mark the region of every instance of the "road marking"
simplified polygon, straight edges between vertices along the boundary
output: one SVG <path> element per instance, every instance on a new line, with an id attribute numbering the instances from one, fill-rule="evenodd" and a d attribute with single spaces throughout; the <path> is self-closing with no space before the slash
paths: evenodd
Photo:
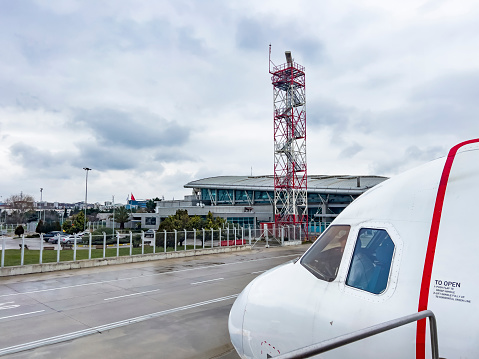
<path id="1" fill-rule="evenodd" d="M 263 270 L 261 271 L 251 272 L 251 274 L 256 274 L 265 272 L 268 270 Z"/>
<path id="2" fill-rule="evenodd" d="M 156 289 L 154 290 L 153 290 L 141 292 L 130 294 L 114 297 L 104 299 L 104 301 L 116 299 L 121 298 L 127 297 L 149 293 L 158 291 L 161 289 Z"/>
<path id="3" fill-rule="evenodd" d="M 296 258 L 299 254 L 293 254 L 287 255 L 274 257 L 262 258 L 244 261 L 240 261 L 207 266 L 191 268 L 179 270 L 153 274 L 141 275 L 133 277 L 122 278 L 81 284 L 39 290 L 23 292 L 8 294 L 0 295 L 0 297 L 7 297 L 20 295 L 33 294 L 38 293 L 72 288 L 93 285 L 109 283 L 126 280 L 136 279 L 169 274 L 190 271 L 195 270 L 212 268 L 237 264 L 246 264 L 252 262 L 274 259 L 285 258 L 295 256 Z"/>
<path id="4" fill-rule="evenodd" d="M 217 278 L 215 279 L 208 280 L 197 282 L 191 283 L 191 285 L 195 285 L 204 283 L 211 282 L 215 281 L 224 280 L 224 278 Z"/>
<path id="5" fill-rule="evenodd" d="M 13 315 L 2 317 L 0 317 L 0 320 L 14 317 L 22 316 L 32 314 L 43 312 L 46 310 L 40 310 L 38 311 L 31 312 L 18 314 L 17 315 Z"/>
<path id="6" fill-rule="evenodd" d="M 107 324 L 78 331 L 64 334 L 39 340 L 0 349 L 0 356 L 19 352 L 57 343 L 71 340 L 92 334 L 101 333 L 104 331 L 140 322 L 154 318 L 182 311 L 228 300 L 236 298 L 239 294 L 234 294 L 227 296 L 213 299 L 184 306 L 174 308 L 141 316 Z"/>
<path id="7" fill-rule="evenodd" d="M 0 303 L 0 310 L 8 309 L 12 309 L 21 306 L 19 305 L 11 304 L 15 302 L 13 301 L 9 301 L 11 302 Z"/>

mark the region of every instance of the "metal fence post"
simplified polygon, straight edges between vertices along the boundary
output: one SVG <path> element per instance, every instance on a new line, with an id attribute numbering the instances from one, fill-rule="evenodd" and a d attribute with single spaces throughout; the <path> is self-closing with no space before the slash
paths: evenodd
<path id="1" fill-rule="evenodd" d="M 142 248 L 141 253 L 143 256 L 144 252 L 144 232 L 142 229 L 141 234 L 141 239 L 142 245 L 141 243 Z"/>
<path id="2" fill-rule="evenodd" d="M 77 245 L 77 236 L 78 235 L 74 234 L 74 246 L 73 251 L 74 249 L 73 257 L 73 261 L 76 261 Z"/>
<path id="3" fill-rule="evenodd" d="M 60 235 L 58 235 L 57 238 L 57 263 L 59 263 L 60 259 Z"/>
<path id="4" fill-rule="evenodd" d="M 238 228 L 234 227 L 234 245 L 236 245 L 237 235 L 237 229 Z"/>
<path id="5" fill-rule="evenodd" d="M 2 248 L 1 261 L 1 265 L 2 269 L 4 267 L 5 257 L 5 247 L 6 245 L 5 238 L 6 240 L 5 236 L 2 236 Z"/>
<path id="6" fill-rule="evenodd" d="M 211 229 L 211 248 L 213 248 L 214 233 L 214 231 L 212 227 Z"/>
<path id="7" fill-rule="evenodd" d="M 241 245 L 244 245 L 244 227 L 241 227 L 241 234 L 242 232 L 241 239 Z"/>
<path id="8" fill-rule="evenodd" d="M 106 252 L 106 234 L 107 233 L 103 232 L 103 258 L 105 258 Z M 114 229 L 113 232 L 114 234 Z"/>
<path id="9" fill-rule="evenodd" d="M 249 226 L 249 245 L 251 245 L 251 239 L 252 241 L 251 234 L 251 226 Z"/>
<path id="10" fill-rule="evenodd" d="M 205 246 L 205 230 L 206 229 L 202 228 L 203 236 L 202 247 L 204 250 Z"/>
<path id="11" fill-rule="evenodd" d="M 266 224 L 265 238 L 266 242 L 266 248 L 270 247 L 269 246 L 269 229 Z"/>
<path id="12" fill-rule="evenodd" d="M 175 253 L 177 250 L 177 231 L 175 228 L 174 230 L 175 244 L 174 249 Z"/>
<path id="13" fill-rule="evenodd" d="M 281 245 L 284 246 L 284 227 L 281 227 Z"/>
<path id="14" fill-rule="evenodd" d="M 164 246 L 163 244 L 164 249 L 164 253 L 166 253 L 167 249 L 166 250 L 167 246 L 167 233 L 165 229 L 164 232 Z"/>
<path id="15" fill-rule="evenodd" d="M 221 245 L 222 237 L 222 232 L 220 227 L 219 229 L 219 245 L 221 248 L 222 243 Z"/>
<path id="16" fill-rule="evenodd" d="M 40 247 L 39 260 L 39 264 L 42 264 L 43 250 L 43 233 L 41 233 L 40 236 Z"/>
<path id="17" fill-rule="evenodd" d="M 22 238 L 21 251 L 21 266 L 25 265 L 24 264 L 24 251 L 25 241 L 24 234 L 22 234 Z"/>
<path id="18" fill-rule="evenodd" d="M 89 248 L 88 259 L 91 259 L 92 239 L 92 234 L 90 231 L 89 236 Z"/>
<path id="19" fill-rule="evenodd" d="M 226 242 L 227 240 L 227 247 L 229 243 L 229 226 L 228 224 L 227 231 L 227 237 Z"/>
<path id="20" fill-rule="evenodd" d="M 194 230 L 194 250 L 196 250 L 196 227 Z"/>
<path id="21" fill-rule="evenodd" d="M 119 252 L 120 244 L 119 242 L 120 238 L 120 234 L 121 233 L 117 232 L 117 249 L 116 256 L 119 257 Z"/>
<path id="22" fill-rule="evenodd" d="M 157 253 L 156 252 L 156 232 L 154 229 L 153 234 L 153 254 Z"/>
<path id="23" fill-rule="evenodd" d="M 129 232 L 130 238 L 130 252 L 129 250 L 130 256 L 132 256 L 132 250 L 133 246 L 132 241 L 132 231 Z"/>
<path id="24" fill-rule="evenodd" d="M 185 235 L 184 249 L 186 252 L 186 248 L 187 236 L 187 231 L 188 230 L 184 229 Z"/>

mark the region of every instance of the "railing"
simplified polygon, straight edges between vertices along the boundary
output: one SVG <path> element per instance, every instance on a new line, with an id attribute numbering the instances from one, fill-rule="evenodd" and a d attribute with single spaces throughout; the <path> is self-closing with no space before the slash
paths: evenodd
<path id="1" fill-rule="evenodd" d="M 1 248 L 1 267 L 31 264 L 56 263 L 66 261 L 100 258 L 127 256 L 194 250 L 207 248 L 228 247 L 233 247 L 251 244 L 255 232 L 253 228 L 229 227 L 215 230 L 211 229 L 189 230 L 176 230 L 172 232 L 153 232 L 150 238 L 146 237 L 145 232 L 137 233 L 121 233 L 116 230 L 114 235 L 104 233 L 100 235 L 87 234 L 82 237 L 73 235 L 52 237 L 51 242 L 44 242 L 43 236 L 32 238 L 27 238 L 23 234 L 19 240 L 9 238 L 10 243 L 14 242 L 14 249 L 6 249 L 6 236 L 0 237 Z"/>
<path id="2" fill-rule="evenodd" d="M 438 339 L 436 319 L 434 313 L 429 310 L 419 312 L 363 329 L 325 341 L 287 353 L 274 357 L 276 359 L 287 359 L 308 358 L 340 347 L 381 333 L 422 319 L 429 318 L 431 339 L 432 359 L 439 359 Z"/>
<path id="3" fill-rule="evenodd" d="M 86 234 L 82 237 L 70 235 L 67 240 L 60 240 L 66 236 L 54 237 L 49 242 L 43 241 L 43 236 L 30 238 L 23 235 L 18 239 L 14 239 L 0 236 L 1 252 L 1 267 L 31 264 L 39 264 L 81 260 L 88 259 L 163 253 L 174 251 L 184 251 L 208 248 L 240 246 L 256 244 L 260 241 L 265 241 L 267 247 L 271 245 L 282 245 L 300 242 L 307 240 L 300 226 L 291 225 L 278 227 L 274 225 L 262 228 L 255 228 L 251 226 L 241 227 L 237 225 L 228 224 L 218 229 L 177 230 L 170 232 L 153 231 L 148 239 L 149 232 L 143 232 L 136 233 L 115 231 L 115 235 L 105 233 L 98 235 Z M 6 249 L 6 240 L 10 249 Z"/>

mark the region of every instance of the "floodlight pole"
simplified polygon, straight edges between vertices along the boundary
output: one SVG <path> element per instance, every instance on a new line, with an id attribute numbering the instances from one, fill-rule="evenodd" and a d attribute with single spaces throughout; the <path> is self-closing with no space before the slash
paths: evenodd
<path id="1" fill-rule="evenodd" d="M 112 233 L 114 236 L 115 221 L 115 217 L 114 219 L 115 213 L 115 208 L 114 195 L 112 195 L 112 202 L 113 208 L 112 225 Z"/>
<path id="2" fill-rule="evenodd" d="M 41 207 L 43 207 L 42 198 L 42 196 L 43 188 L 40 188 L 41 197 L 40 202 L 41 203 Z M 39 212 L 40 214 L 40 220 L 42 219 L 41 216 L 41 208 Z M 45 218 L 44 219 L 45 221 Z"/>
<path id="3" fill-rule="evenodd" d="M 84 231 L 86 230 L 86 226 L 87 210 L 87 190 L 88 172 L 92 169 L 87 167 L 86 167 L 82 168 L 86 171 L 86 178 L 85 201 L 85 210 L 84 227 Z"/>

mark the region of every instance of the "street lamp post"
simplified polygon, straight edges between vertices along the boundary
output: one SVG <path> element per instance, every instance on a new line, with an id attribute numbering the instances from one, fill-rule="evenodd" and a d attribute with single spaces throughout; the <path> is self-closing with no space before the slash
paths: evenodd
<path id="1" fill-rule="evenodd" d="M 40 205 L 41 207 L 39 212 L 40 214 L 40 220 L 42 219 L 41 212 L 42 212 L 41 209 L 43 208 L 42 197 L 43 188 L 40 188 L 41 197 L 40 201 Z M 45 221 L 45 218 L 44 219 Z"/>
<path id="2" fill-rule="evenodd" d="M 82 168 L 86 171 L 86 181 L 85 198 L 85 210 L 84 227 L 84 231 L 86 230 L 86 226 L 87 210 L 87 190 L 88 172 L 92 169 L 87 167 L 86 167 Z"/>

